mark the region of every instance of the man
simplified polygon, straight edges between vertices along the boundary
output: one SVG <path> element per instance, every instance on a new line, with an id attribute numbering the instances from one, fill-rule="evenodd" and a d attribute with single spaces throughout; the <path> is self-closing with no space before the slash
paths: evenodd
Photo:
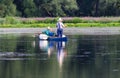
<path id="1" fill-rule="evenodd" d="M 61 22 L 64 21 L 60 18 L 59 17 L 57 24 L 56 23 L 57 31 L 57 35 L 58 37 L 62 37 L 63 33 L 63 27 L 65 27 L 63 23 Z"/>
<path id="2" fill-rule="evenodd" d="M 52 32 L 50 27 L 46 27 L 48 28 L 41 33 L 45 34 L 49 36 L 54 36 L 55 34 L 56 33 Z"/>

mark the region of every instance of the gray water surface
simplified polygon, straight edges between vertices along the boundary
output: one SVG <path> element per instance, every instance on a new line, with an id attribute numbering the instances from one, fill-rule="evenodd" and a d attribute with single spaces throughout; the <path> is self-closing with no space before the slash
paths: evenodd
<path id="1" fill-rule="evenodd" d="M 67 35 L 69 41 L 65 42 L 47 41 L 38 40 L 38 39 L 31 36 L 31 34 L 1 34 L 0 37 L 0 78 L 120 78 L 120 36 L 118 35 Z"/>

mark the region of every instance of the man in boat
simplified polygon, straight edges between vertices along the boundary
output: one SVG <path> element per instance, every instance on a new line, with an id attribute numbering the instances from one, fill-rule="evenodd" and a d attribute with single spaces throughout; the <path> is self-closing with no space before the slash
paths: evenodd
<path id="1" fill-rule="evenodd" d="M 46 36 L 54 36 L 55 34 L 56 33 L 52 32 L 50 27 L 46 27 L 48 28 L 41 33 L 48 35 Z"/>
<path id="2" fill-rule="evenodd" d="M 61 22 L 64 21 L 60 18 L 59 17 L 57 24 L 56 23 L 57 31 L 57 35 L 58 37 L 62 37 L 63 33 L 63 27 L 65 27 L 65 25 Z"/>

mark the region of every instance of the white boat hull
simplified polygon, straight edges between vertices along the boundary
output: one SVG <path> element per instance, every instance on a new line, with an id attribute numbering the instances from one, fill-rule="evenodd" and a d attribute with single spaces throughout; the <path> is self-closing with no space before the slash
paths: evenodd
<path id="1" fill-rule="evenodd" d="M 57 41 L 67 41 L 67 37 L 64 35 L 63 34 L 62 38 L 58 37 L 52 37 L 48 36 L 45 34 L 40 34 L 39 37 L 40 40 L 44 40 Z"/>
<path id="2" fill-rule="evenodd" d="M 47 40 L 48 38 L 48 36 L 44 34 L 40 34 L 39 37 L 39 39 Z"/>

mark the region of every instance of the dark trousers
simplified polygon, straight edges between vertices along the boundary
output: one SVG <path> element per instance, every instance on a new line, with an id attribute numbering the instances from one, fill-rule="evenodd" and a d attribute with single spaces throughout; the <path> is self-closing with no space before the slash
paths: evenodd
<path id="1" fill-rule="evenodd" d="M 62 37 L 63 31 L 63 29 L 57 29 L 57 35 L 58 37 Z"/>

